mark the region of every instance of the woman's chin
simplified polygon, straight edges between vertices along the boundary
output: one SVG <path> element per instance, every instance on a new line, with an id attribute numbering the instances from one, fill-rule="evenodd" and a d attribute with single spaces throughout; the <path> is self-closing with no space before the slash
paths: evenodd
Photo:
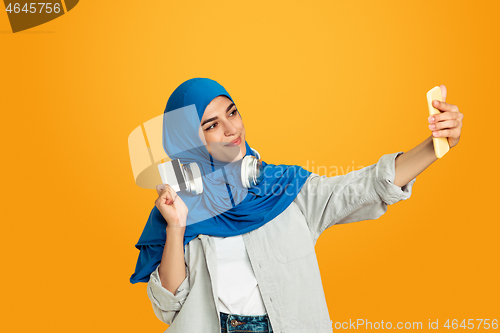
<path id="1" fill-rule="evenodd" d="M 241 151 L 240 149 L 238 153 L 235 157 L 235 155 L 230 155 L 225 157 L 225 161 L 228 162 L 236 162 L 242 159 L 244 156 Z"/>
<path id="2" fill-rule="evenodd" d="M 240 151 L 240 155 L 239 153 L 238 156 L 231 161 L 229 162 L 236 162 L 242 159 L 243 157 L 243 153 L 242 155 Z"/>
<path id="3" fill-rule="evenodd" d="M 239 146 L 235 146 L 233 147 L 226 147 L 225 146 L 226 150 L 223 154 L 216 154 L 219 156 L 213 156 L 213 157 L 222 162 L 235 162 L 241 160 L 245 155 L 242 151 Z"/>
<path id="4" fill-rule="evenodd" d="M 241 143 L 240 146 L 235 147 L 233 148 L 238 148 L 237 154 L 231 161 L 231 162 L 235 162 L 240 160 L 245 157 L 246 151 L 246 146 L 241 147 Z"/>

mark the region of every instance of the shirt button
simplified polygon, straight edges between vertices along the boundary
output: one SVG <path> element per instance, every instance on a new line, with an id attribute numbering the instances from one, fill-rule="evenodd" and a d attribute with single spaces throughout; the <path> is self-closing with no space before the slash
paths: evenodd
<path id="1" fill-rule="evenodd" d="M 234 320 L 231 320 L 231 324 L 234 328 L 235 327 L 239 324 L 238 323 L 236 319 L 232 319 Z"/>
<path id="2" fill-rule="evenodd" d="M 202 234 L 199 234 L 198 237 L 200 239 L 202 239 Z"/>

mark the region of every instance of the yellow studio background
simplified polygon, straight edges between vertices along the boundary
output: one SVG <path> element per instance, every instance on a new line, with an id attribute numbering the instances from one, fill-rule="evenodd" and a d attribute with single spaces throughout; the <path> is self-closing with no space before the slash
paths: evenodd
<path id="1" fill-rule="evenodd" d="M 139 253 L 135 246 L 157 197 L 156 191 L 141 189 L 134 182 L 128 152 L 127 135 L 143 122 L 163 113 L 168 97 L 179 84 L 192 77 L 208 77 L 221 83 L 233 97 L 244 118 L 248 144 L 257 149 L 267 163 L 300 165 L 323 175 L 335 169 L 341 174 L 375 163 L 384 154 L 410 150 L 431 135 L 425 93 L 436 85 L 447 85 L 446 102 L 457 105 L 465 116 L 460 143 L 418 176 L 410 199 L 391 205 L 380 219 L 333 226 L 320 236 L 316 248 L 331 319 L 335 322 L 363 319 L 375 322 L 422 321 L 426 331 L 428 320 L 500 318 L 498 185 L 498 127 L 500 120 L 496 98 L 499 88 L 500 3 L 496 1 L 346 1 L 268 2 L 200 1 L 110 2 L 92 0 L 82 1 L 71 12 L 45 24 L 13 35 L 5 11 L 0 12 L 1 77 L 0 81 L 1 137 L 1 254 L 2 332 L 162 332 L 168 327 L 154 316 L 144 283 L 132 285 L 129 281 Z"/>

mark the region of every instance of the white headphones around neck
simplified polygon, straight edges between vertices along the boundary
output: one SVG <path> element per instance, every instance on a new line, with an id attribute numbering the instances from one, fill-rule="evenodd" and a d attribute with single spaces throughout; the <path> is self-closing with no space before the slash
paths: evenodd
<path id="1" fill-rule="evenodd" d="M 158 167 L 163 184 L 169 184 L 176 192 L 183 191 L 197 196 L 203 192 L 203 184 L 201 171 L 199 165 L 195 162 L 184 165 L 181 164 L 179 159 L 175 159 L 158 165 Z M 243 187 L 248 188 L 258 185 L 263 178 L 262 163 L 260 159 L 260 155 L 255 149 L 251 148 L 253 152 L 257 157 L 250 155 L 245 156 L 241 161 L 241 180 Z"/>

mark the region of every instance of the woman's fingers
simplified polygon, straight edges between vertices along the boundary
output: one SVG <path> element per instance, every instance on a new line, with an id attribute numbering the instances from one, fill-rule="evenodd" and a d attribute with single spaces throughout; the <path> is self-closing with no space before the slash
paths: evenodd
<path id="1" fill-rule="evenodd" d="M 155 202 L 156 207 L 163 213 L 166 208 L 165 205 L 171 206 L 171 208 L 167 208 L 167 210 L 173 209 L 173 211 L 176 211 L 177 216 L 175 218 L 181 219 L 178 215 L 180 213 L 176 210 L 180 207 L 181 211 L 185 205 L 182 201 L 178 202 L 177 208 L 174 203 L 178 195 L 172 187 L 167 184 L 161 184 L 156 186 L 157 191 L 159 192 L 159 196 Z"/>
<path id="2" fill-rule="evenodd" d="M 445 85 L 440 85 L 442 95 L 443 103 L 446 99 L 447 95 L 447 89 Z"/>
<path id="3" fill-rule="evenodd" d="M 429 129 L 434 130 L 449 129 L 460 126 L 458 120 L 454 119 L 448 119 L 450 120 L 446 120 L 435 123 L 429 125 Z"/>
<path id="4" fill-rule="evenodd" d="M 166 188 L 166 184 L 160 184 L 156 185 L 156 189 L 159 196 L 160 195 L 162 190 Z"/>
<path id="5" fill-rule="evenodd" d="M 169 192 L 167 189 L 168 188 L 165 188 L 161 190 L 160 194 L 158 200 L 159 198 L 160 203 L 166 203 L 166 202 Z"/>
<path id="6" fill-rule="evenodd" d="M 458 106 L 452 104 L 446 103 L 442 101 L 434 100 L 432 105 L 441 111 L 458 112 L 459 110 Z"/>
<path id="7" fill-rule="evenodd" d="M 170 192 L 170 197 L 172 200 L 173 203 L 177 197 L 177 194 L 171 186 L 168 186 L 168 188 Z"/>
<path id="8" fill-rule="evenodd" d="M 157 192 L 159 193 L 159 197 L 157 200 L 161 203 L 168 204 L 172 204 L 175 199 L 175 198 L 172 194 L 172 192 L 176 193 L 175 192 L 168 184 L 161 184 L 156 186 Z"/>

